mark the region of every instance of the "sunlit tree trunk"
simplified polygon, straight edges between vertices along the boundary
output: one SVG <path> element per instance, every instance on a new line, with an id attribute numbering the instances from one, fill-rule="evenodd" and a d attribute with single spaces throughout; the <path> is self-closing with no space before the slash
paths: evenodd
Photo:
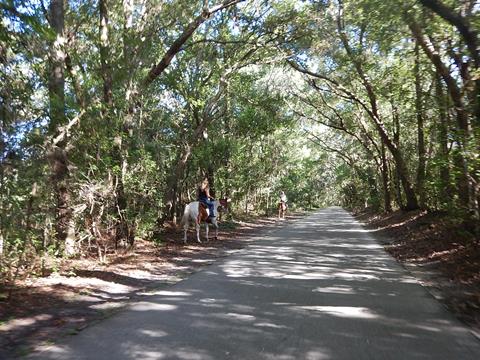
<path id="1" fill-rule="evenodd" d="M 420 68 L 420 56 L 418 42 L 415 45 L 415 63 L 414 67 L 415 83 L 415 107 L 417 123 L 417 146 L 418 156 L 417 179 L 417 193 L 419 197 L 419 204 L 421 208 L 426 208 L 425 189 L 426 153 L 424 131 L 423 101 Z"/>
<path id="2" fill-rule="evenodd" d="M 100 51 L 101 73 L 103 81 L 103 95 L 104 105 L 107 109 L 113 105 L 113 101 L 112 88 L 113 85 L 111 69 L 109 57 L 110 50 L 109 27 L 108 0 L 99 0 L 99 11 L 100 17 L 99 21 L 100 43 Z"/>
<path id="3" fill-rule="evenodd" d="M 49 134 L 55 134 L 60 126 L 65 125 L 66 121 L 65 110 L 65 88 L 64 69 L 65 61 L 64 44 L 65 40 L 64 35 L 64 4 L 63 0 L 52 0 L 49 7 L 50 13 L 50 22 L 52 29 L 56 35 L 53 44 L 51 44 L 50 59 L 49 95 L 50 107 L 50 113 Z M 65 141 L 54 145 L 50 150 L 48 156 L 52 171 L 51 178 L 56 200 L 55 209 L 55 225 L 57 245 L 64 244 L 66 255 L 72 255 L 75 251 L 75 241 L 74 226 L 72 216 L 71 202 L 69 188 L 69 171 L 67 154 L 65 148 Z"/>

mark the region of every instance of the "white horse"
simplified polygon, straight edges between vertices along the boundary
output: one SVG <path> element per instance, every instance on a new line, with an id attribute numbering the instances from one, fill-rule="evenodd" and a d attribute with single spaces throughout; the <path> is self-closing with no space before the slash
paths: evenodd
<path id="1" fill-rule="evenodd" d="M 200 236 L 200 226 L 201 222 L 205 222 L 206 228 L 206 241 L 208 241 L 209 226 L 208 217 L 208 208 L 202 204 L 198 201 L 194 201 L 186 205 L 182 219 L 180 224 L 183 224 L 184 232 L 184 243 L 188 242 L 187 241 L 187 233 L 190 222 L 195 222 L 196 233 L 198 242 L 201 243 Z M 223 199 L 219 200 L 214 200 L 214 212 L 217 216 L 219 212 L 228 212 L 228 199 Z M 217 217 L 211 218 L 211 223 L 215 228 L 215 239 L 217 239 L 218 233 L 218 228 Z"/>

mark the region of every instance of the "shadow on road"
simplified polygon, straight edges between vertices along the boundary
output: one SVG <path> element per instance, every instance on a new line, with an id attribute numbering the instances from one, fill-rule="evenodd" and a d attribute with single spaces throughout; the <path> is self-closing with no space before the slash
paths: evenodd
<path id="1" fill-rule="evenodd" d="M 255 241 L 245 250 L 220 264 L 213 266 L 166 290 L 158 291 L 133 306 L 131 310 L 83 333 L 70 343 L 51 348 L 47 358 L 89 359 L 94 354 L 97 359 L 227 359 L 477 359 L 480 353 L 478 341 L 439 305 L 421 286 L 389 257 L 377 243 L 345 212 L 339 208 L 325 210 Z"/>

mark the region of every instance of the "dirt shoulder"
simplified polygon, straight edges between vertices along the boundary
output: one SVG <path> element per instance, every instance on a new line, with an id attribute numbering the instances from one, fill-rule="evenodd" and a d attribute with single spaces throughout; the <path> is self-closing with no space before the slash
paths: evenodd
<path id="1" fill-rule="evenodd" d="M 431 213 L 424 211 L 407 212 L 397 211 L 389 214 L 373 214 L 367 212 L 356 214 L 356 218 L 363 223 L 383 245 L 387 251 L 401 263 L 426 287 L 429 292 L 446 306 L 460 320 L 471 327 L 473 332 L 480 338 L 480 240 L 464 229 L 462 225 L 456 222 L 443 213 Z"/>
<path id="2" fill-rule="evenodd" d="M 161 246 L 147 241 L 138 240 L 134 250 L 120 254 L 110 254 L 105 264 L 99 264 L 97 258 L 66 260 L 58 264 L 58 268 L 48 276 L 32 278 L 17 282 L 13 288 L 7 289 L 0 288 L 0 344 L 0 358 L 19 357 L 51 343 L 62 336 L 75 334 L 92 324 L 102 320 L 121 310 L 131 302 L 140 299 L 151 291 L 174 284 L 204 267 L 243 248 L 256 236 L 299 218 L 303 214 L 289 215 L 285 221 L 274 218 L 253 218 L 247 221 L 230 222 L 220 226 L 219 237 L 200 244 L 195 242 L 193 232 L 189 233 L 189 241 L 187 245 L 183 244 L 182 237 L 183 233 L 177 230 L 167 231 L 163 236 Z M 12 293 L 7 298 L 7 292 Z"/>

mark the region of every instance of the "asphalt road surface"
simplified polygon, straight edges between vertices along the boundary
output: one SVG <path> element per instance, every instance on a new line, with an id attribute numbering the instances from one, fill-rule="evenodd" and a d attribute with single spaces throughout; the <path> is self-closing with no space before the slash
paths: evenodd
<path id="1" fill-rule="evenodd" d="M 113 317 L 86 329 L 77 335 L 68 337 L 41 353 L 31 355 L 32 359 L 241 359 L 356 359 L 453 359 L 480 359 L 480 342 L 400 266 L 381 247 L 349 214 L 340 208 L 335 207 L 322 210 L 265 234 L 237 253 L 204 269 L 177 284 L 155 293 Z"/>

